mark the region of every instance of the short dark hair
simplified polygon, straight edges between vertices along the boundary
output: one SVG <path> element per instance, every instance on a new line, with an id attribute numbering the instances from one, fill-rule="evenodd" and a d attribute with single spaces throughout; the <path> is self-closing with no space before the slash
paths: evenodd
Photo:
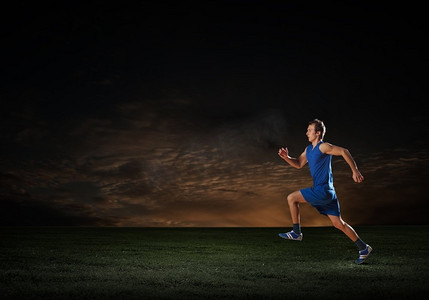
<path id="1" fill-rule="evenodd" d="M 320 120 L 316 118 L 316 119 L 313 120 L 309 122 L 309 126 L 310 125 L 314 124 L 315 126 L 315 132 L 321 132 L 321 139 L 323 139 L 326 132 L 326 128 L 323 122 L 323 121 Z"/>

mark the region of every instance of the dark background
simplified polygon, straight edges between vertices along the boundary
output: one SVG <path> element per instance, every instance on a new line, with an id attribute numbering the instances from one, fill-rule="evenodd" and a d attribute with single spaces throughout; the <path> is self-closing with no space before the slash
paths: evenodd
<path id="1" fill-rule="evenodd" d="M 335 185 L 341 202 L 343 218 L 353 224 L 427 224 L 427 193 L 424 188 L 429 166 L 427 113 L 427 37 L 422 7 L 414 3 L 394 4 L 345 2 L 215 1 L 128 1 L 114 4 L 104 2 L 35 4 L 21 2 L 5 11 L 2 23 L 3 57 L 1 99 L 1 152 L 0 187 L 1 225 L 183 226 L 284 226 L 290 223 L 285 197 L 289 192 L 312 185 L 307 167 L 298 171 L 286 165 L 277 155 L 278 147 L 287 146 L 292 156 L 300 155 L 308 143 L 305 134 L 308 121 L 319 117 L 327 126 L 326 142 L 349 148 L 366 180 L 359 186 L 352 181 L 350 170 L 342 158 L 333 158 Z M 302 219 L 304 226 L 328 225 L 327 220 L 309 207 L 304 209 Z"/>

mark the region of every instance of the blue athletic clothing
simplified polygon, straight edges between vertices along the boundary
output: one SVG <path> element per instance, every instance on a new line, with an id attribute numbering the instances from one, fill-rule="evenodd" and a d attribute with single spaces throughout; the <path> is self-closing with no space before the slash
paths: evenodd
<path id="1" fill-rule="evenodd" d="M 319 148 L 323 141 L 321 141 L 313 148 L 311 143 L 306 149 L 306 155 L 310 170 L 311 175 L 313 179 L 313 187 L 302 189 L 300 190 L 305 200 L 318 210 L 322 214 L 340 216 L 340 207 L 333 184 L 333 178 L 331 162 L 332 160 L 332 155 L 322 153 Z"/>

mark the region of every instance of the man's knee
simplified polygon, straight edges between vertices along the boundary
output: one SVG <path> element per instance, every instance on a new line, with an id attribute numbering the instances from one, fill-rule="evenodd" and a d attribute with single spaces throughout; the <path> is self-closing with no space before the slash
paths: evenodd
<path id="1" fill-rule="evenodd" d="M 287 202 L 290 204 L 292 204 L 298 201 L 296 201 L 296 196 L 295 198 L 294 193 L 292 193 L 287 196 Z"/>

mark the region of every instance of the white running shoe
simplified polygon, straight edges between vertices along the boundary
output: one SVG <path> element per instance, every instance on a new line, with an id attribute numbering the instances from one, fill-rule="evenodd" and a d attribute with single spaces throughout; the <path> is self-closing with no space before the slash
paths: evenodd
<path id="1" fill-rule="evenodd" d="M 292 240 L 302 241 L 303 235 L 302 233 L 300 234 L 295 233 L 292 229 L 292 231 L 284 233 L 279 233 L 279 236 L 282 238 Z"/>

